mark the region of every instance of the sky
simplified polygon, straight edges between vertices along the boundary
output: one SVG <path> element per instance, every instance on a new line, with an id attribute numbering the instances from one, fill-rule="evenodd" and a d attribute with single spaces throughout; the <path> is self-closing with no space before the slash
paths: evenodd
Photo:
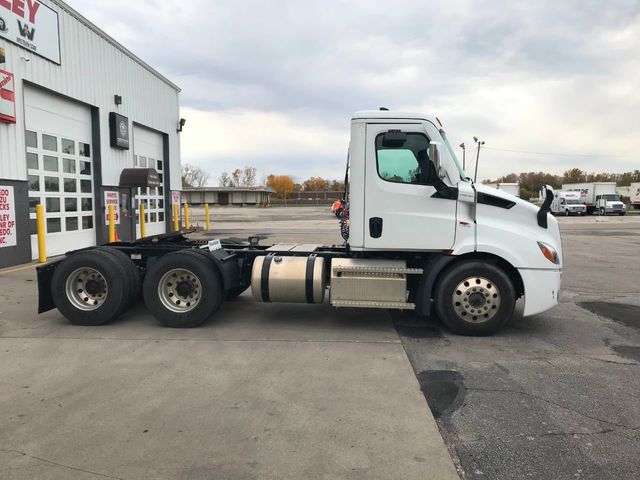
<path id="1" fill-rule="evenodd" d="M 385 106 L 393 110 L 419 112 L 440 117 L 451 142 L 467 144 L 467 172 L 474 166 L 473 135 L 487 142 L 480 158 L 479 179 L 494 178 L 511 172 L 542 171 L 558 174 L 574 166 L 587 171 L 619 172 L 640 169 L 640 0 L 540 0 L 533 2 L 478 0 L 379 2 L 368 1 L 262 0 L 109 0 L 66 0 L 75 9 L 182 88 L 181 115 L 187 122 L 181 138 L 182 160 L 210 171 L 213 186 L 221 172 L 254 165 L 262 179 L 270 174 L 286 174 L 302 180 L 314 175 L 337 180 L 344 176 L 351 113 Z"/>

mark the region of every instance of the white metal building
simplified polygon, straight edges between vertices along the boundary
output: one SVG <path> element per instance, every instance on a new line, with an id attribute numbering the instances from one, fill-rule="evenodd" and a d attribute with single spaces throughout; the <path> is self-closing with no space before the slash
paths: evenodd
<path id="1" fill-rule="evenodd" d="M 166 232 L 172 223 L 172 191 L 180 191 L 179 88 L 60 0 L 16 1 L 0 2 L 0 268 L 37 258 L 37 239 L 35 235 L 35 206 L 41 202 L 46 209 L 47 249 L 50 256 L 107 241 L 106 204 L 109 200 L 117 206 L 119 238 L 128 239 L 139 232 L 139 225 L 131 208 L 131 193 L 146 205 L 147 235 Z M 134 167 L 155 168 L 162 182 L 160 187 L 131 190 L 118 188 L 122 169 Z"/>

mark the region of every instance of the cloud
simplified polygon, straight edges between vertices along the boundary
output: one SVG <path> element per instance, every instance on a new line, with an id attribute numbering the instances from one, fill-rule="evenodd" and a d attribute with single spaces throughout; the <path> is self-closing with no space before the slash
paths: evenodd
<path id="1" fill-rule="evenodd" d="M 267 143 L 242 146 L 242 155 L 235 158 L 227 140 L 212 143 L 206 135 L 183 136 L 183 160 L 194 163 L 213 157 L 222 162 L 264 163 L 266 168 L 290 169 L 293 175 L 304 176 L 311 171 L 334 178 L 341 177 L 348 120 L 354 111 L 382 106 L 441 115 L 452 141 L 469 143 L 472 135 L 482 136 L 491 145 L 519 150 L 615 155 L 619 157 L 553 157 L 485 152 L 481 168 L 482 176 L 493 177 L 513 171 L 544 169 L 556 173 L 573 166 L 594 170 L 631 170 L 639 167 L 640 56 L 640 5 L 637 0 L 577 1 L 504 2 L 495 0 L 453 0 L 445 3 L 409 1 L 394 6 L 368 1 L 221 0 L 216 2 L 164 0 L 142 2 L 71 0 L 73 6 L 183 88 L 181 103 L 193 132 L 220 131 L 229 139 L 262 140 Z M 281 143 L 270 141 L 275 138 L 288 140 Z"/>

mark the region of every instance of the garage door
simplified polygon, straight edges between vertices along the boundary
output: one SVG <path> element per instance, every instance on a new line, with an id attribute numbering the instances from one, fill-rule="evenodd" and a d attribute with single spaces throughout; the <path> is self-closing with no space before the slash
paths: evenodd
<path id="1" fill-rule="evenodd" d="M 94 172 L 91 141 L 91 113 L 89 108 L 81 104 L 75 103 L 32 87 L 27 87 L 24 92 L 26 131 L 26 160 L 28 173 L 32 255 L 34 259 L 38 257 L 35 215 L 35 206 L 41 203 L 45 206 L 45 223 L 47 238 L 47 252 L 50 256 L 62 254 L 72 249 L 77 249 L 97 244 L 94 223 Z"/>
<path id="2" fill-rule="evenodd" d="M 164 185 L 165 164 L 164 159 L 164 147 L 162 135 L 142 127 L 134 126 L 133 132 L 134 154 L 134 163 L 137 168 L 155 168 L 158 172 L 161 185 Z M 135 205 L 136 209 L 137 237 L 140 238 L 139 213 L 138 205 L 142 202 L 145 206 L 146 236 L 166 233 L 165 212 L 164 186 L 154 188 L 139 188 L 136 197 Z"/>

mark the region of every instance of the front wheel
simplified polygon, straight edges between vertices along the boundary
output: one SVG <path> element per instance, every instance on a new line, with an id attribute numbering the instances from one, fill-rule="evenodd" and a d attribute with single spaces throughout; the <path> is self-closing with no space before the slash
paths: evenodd
<path id="1" fill-rule="evenodd" d="M 471 260 L 459 263 L 444 272 L 436 284 L 435 297 L 435 307 L 437 315 L 450 330 L 460 335 L 481 336 L 493 334 L 506 325 L 513 315 L 516 299 L 515 289 L 511 280 L 503 270 L 492 263 Z"/>
<path id="2" fill-rule="evenodd" d="M 599 213 L 600 216 L 606 216 L 606 212 L 605 208 L 600 208 Z"/>

